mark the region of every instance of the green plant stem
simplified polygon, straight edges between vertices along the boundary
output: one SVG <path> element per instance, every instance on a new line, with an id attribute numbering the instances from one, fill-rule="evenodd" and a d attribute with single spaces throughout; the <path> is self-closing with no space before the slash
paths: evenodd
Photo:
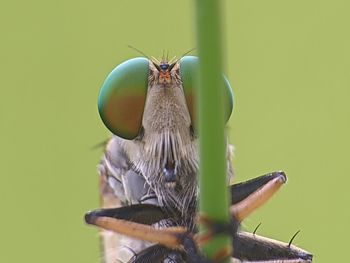
<path id="1" fill-rule="evenodd" d="M 222 79 L 221 32 L 221 19 L 220 0 L 196 0 L 197 22 L 197 43 L 199 58 L 199 88 L 198 92 L 199 118 L 200 158 L 200 213 L 205 215 L 212 219 L 219 222 L 229 222 L 228 207 L 228 200 L 226 170 L 226 160 L 224 130 L 224 116 Z M 203 251 L 210 260 L 219 250 L 231 245 L 230 238 L 228 235 L 221 235 L 215 237 L 203 247 Z M 205 231 L 205 226 L 201 226 L 201 231 Z"/>

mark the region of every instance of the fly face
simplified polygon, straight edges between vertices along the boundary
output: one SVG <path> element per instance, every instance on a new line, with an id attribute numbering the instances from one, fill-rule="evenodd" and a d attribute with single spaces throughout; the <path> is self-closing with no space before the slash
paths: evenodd
<path id="1" fill-rule="evenodd" d="M 185 96 L 180 76 L 179 67 L 179 62 L 172 65 L 163 62 L 159 65 L 151 63 L 147 95 L 142 122 L 143 132 L 142 137 L 137 144 L 139 146 L 138 150 L 141 154 L 142 158 L 133 160 L 137 168 L 143 175 L 157 196 L 160 204 L 170 210 L 177 211 L 184 215 L 189 211 L 189 207 L 195 205 L 192 200 L 196 200 L 197 188 L 196 176 L 198 168 L 198 162 L 197 141 L 191 132 L 191 119 L 186 102 Z"/>
<path id="2" fill-rule="evenodd" d="M 113 232 L 102 230 L 102 238 L 104 245 L 104 257 L 106 263 L 119 262 L 165 262 L 170 259 L 174 262 L 188 262 L 201 263 L 206 262 L 196 248 L 202 238 L 192 236 L 195 232 L 196 205 L 197 201 L 198 143 L 195 135 L 196 125 L 196 113 L 195 100 L 198 59 L 190 55 L 175 61 L 159 61 L 155 59 L 137 58 L 126 61 L 115 68 L 106 79 L 100 91 L 98 105 L 101 118 L 106 126 L 114 135 L 107 145 L 100 167 L 102 207 L 111 208 L 94 211 L 86 215 L 86 221 Z M 275 246 L 274 241 L 268 241 L 253 237 L 226 226 L 216 226 L 214 221 L 212 229 L 224 229 L 233 233 L 235 247 L 240 249 L 233 255 L 241 260 L 268 262 L 272 260 L 300 260 L 300 262 L 309 262 L 310 254 L 290 247 Z M 253 210 L 269 198 L 286 180 L 284 173 L 276 172 L 245 183 L 231 186 L 233 205 L 230 210 L 234 218 L 241 221 Z M 229 119 L 233 106 L 233 95 L 227 79 L 223 77 L 223 91 L 225 95 L 225 119 Z M 227 169 L 228 179 L 233 173 L 231 162 L 232 146 L 227 145 Z M 151 246 L 149 242 L 160 244 Z M 152 228 L 145 225 L 156 225 Z"/>
<path id="3" fill-rule="evenodd" d="M 179 63 L 169 65 L 163 62 L 157 67 L 150 63 L 150 71 L 148 89 L 142 124 L 144 129 L 143 137 L 141 141 L 142 145 L 139 151 L 143 153 L 143 157 L 137 165 L 140 170 L 159 198 L 161 205 L 176 210 L 186 212 L 192 201 L 196 199 L 197 186 L 196 179 L 196 173 L 198 169 L 198 162 L 197 141 L 191 132 L 191 119 L 186 101 L 179 70 Z"/>

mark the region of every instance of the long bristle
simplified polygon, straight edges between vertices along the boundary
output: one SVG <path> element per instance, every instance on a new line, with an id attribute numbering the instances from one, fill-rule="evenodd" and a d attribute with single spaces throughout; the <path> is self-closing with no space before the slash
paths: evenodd
<path id="1" fill-rule="evenodd" d="M 160 61 L 154 57 L 152 55 L 150 58 L 151 61 L 159 65 L 160 63 Z"/>

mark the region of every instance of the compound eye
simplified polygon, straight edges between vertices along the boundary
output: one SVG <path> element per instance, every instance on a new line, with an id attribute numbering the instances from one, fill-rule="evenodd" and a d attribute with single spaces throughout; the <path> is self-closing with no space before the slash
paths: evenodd
<path id="1" fill-rule="evenodd" d="M 196 95 L 195 96 L 197 82 L 198 78 L 198 68 L 199 64 L 198 57 L 192 56 L 184 56 L 180 61 L 180 73 L 183 85 L 186 101 L 191 118 L 192 125 L 196 125 L 197 120 L 196 111 L 196 107 L 195 103 Z M 232 90 L 230 84 L 225 76 L 223 74 L 223 83 L 222 87 L 224 88 L 224 96 L 225 116 L 224 115 L 225 124 L 229 119 L 233 109 L 233 99 L 234 99 Z"/>
<path id="2" fill-rule="evenodd" d="M 148 85 L 149 63 L 148 59 L 140 57 L 128 60 L 119 65 L 108 75 L 101 88 L 98 99 L 98 108 L 101 119 L 107 128 L 114 134 L 125 139 L 133 140 L 139 134 L 142 124 L 142 120 Z"/>

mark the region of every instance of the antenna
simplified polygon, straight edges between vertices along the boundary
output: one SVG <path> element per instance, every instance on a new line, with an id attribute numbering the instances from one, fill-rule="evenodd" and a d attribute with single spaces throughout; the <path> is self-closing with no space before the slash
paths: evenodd
<path id="1" fill-rule="evenodd" d="M 128 46 L 128 47 L 136 51 L 142 55 L 143 56 L 150 60 L 152 60 L 150 56 L 147 55 L 142 51 L 133 46 L 129 45 Z"/>
<path id="2" fill-rule="evenodd" d="M 181 59 L 188 54 L 196 49 L 197 48 L 193 48 L 189 50 L 180 56 L 178 59 L 174 60 L 174 62 L 168 64 L 174 65 Z M 171 60 L 175 59 L 175 57 L 171 59 Z"/>
<path id="3" fill-rule="evenodd" d="M 160 69 L 158 65 L 161 63 L 157 60 L 157 59 L 152 56 L 151 57 L 147 55 L 142 51 L 133 46 L 129 45 L 128 46 L 128 47 L 136 51 L 149 60 L 150 60 L 157 69 L 159 72 L 160 70 Z"/>
<path id="4" fill-rule="evenodd" d="M 196 50 L 196 47 L 193 48 L 184 53 L 180 58 L 181 60 L 181 58 L 195 50 Z"/>

